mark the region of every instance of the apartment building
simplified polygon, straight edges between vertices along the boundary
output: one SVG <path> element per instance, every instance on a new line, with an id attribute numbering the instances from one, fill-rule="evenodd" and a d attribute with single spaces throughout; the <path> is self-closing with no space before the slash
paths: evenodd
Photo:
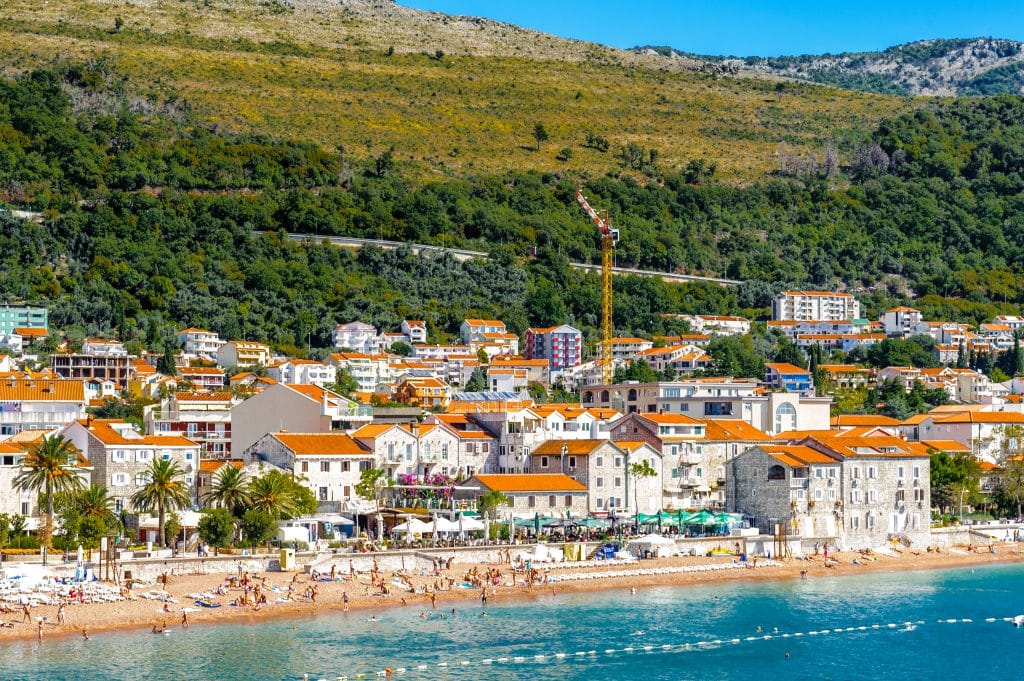
<path id="1" fill-rule="evenodd" d="M 852 320 L 860 317 L 860 304 L 851 294 L 834 292 L 814 291 L 785 291 L 773 301 L 772 319 L 786 321 L 790 320 L 799 321 L 821 320 L 827 321 Z"/>
<path id="2" fill-rule="evenodd" d="M 582 360 L 582 348 L 583 340 L 581 331 L 569 325 L 561 325 L 556 327 L 538 328 L 528 328 L 525 333 L 524 340 L 524 356 L 528 359 L 543 359 L 548 361 L 551 372 L 555 372 L 579 365 Z"/>
<path id="3" fill-rule="evenodd" d="M 190 327 L 181 331 L 176 335 L 184 353 L 212 361 L 216 359 L 219 350 L 225 343 L 216 333 L 203 329 Z"/>
<path id="4" fill-rule="evenodd" d="M 0 437 L 15 435 L 23 431 L 32 430 L 53 431 L 85 416 L 86 397 L 83 382 L 79 380 L 67 380 L 40 378 L 1 378 L 0 383 Z"/>
<path id="5" fill-rule="evenodd" d="M 218 349 L 216 357 L 217 364 L 222 367 L 240 367 L 265 366 L 270 362 L 271 356 L 270 348 L 266 344 L 252 341 L 233 341 L 227 342 Z"/>
<path id="6" fill-rule="evenodd" d="M 183 435 L 199 446 L 201 459 L 228 459 L 231 454 L 231 409 L 240 401 L 232 397 L 231 393 L 223 390 L 218 392 L 180 392 L 162 400 L 159 404 L 147 406 L 144 410 L 145 431 L 149 435 Z"/>
<path id="7" fill-rule="evenodd" d="M 378 331 L 374 326 L 360 321 L 355 321 L 344 324 L 338 324 L 333 333 L 333 343 L 336 348 L 345 349 L 349 351 L 372 354 L 378 352 Z"/>
<path id="8" fill-rule="evenodd" d="M 0 304 L 0 334 L 15 333 L 17 329 L 48 329 L 48 309 L 45 307 L 29 305 L 14 305 L 6 304 Z"/>

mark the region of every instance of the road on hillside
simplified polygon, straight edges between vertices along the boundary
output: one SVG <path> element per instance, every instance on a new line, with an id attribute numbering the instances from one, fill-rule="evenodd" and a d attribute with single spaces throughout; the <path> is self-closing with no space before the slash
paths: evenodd
<path id="1" fill-rule="evenodd" d="M 414 254 L 427 253 L 448 254 L 458 261 L 465 261 L 473 259 L 488 259 L 488 254 L 484 252 L 455 248 L 376 239 L 364 239 L 348 237 L 312 235 L 308 234 L 288 233 L 288 238 L 294 241 L 317 243 L 325 241 L 340 247 L 358 249 L 364 246 L 375 246 L 385 249 L 396 249 L 403 246 L 408 247 Z M 735 286 L 741 284 L 741 281 L 721 278 L 707 277 L 621 267 L 615 267 L 612 272 L 616 275 L 629 275 L 651 277 L 657 277 L 668 282 L 708 282 L 726 286 Z M 599 272 L 602 266 L 588 263 L 569 263 L 572 268 L 581 270 Z"/>

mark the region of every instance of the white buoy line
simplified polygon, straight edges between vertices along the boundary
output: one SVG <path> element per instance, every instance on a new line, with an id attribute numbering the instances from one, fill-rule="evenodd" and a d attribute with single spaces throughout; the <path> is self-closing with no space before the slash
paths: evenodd
<path id="1" fill-rule="evenodd" d="M 394 668 L 334 677 L 334 679 L 321 678 L 316 681 L 351 681 L 355 679 L 381 678 L 453 667 L 467 667 L 481 665 L 516 665 L 542 663 L 550 660 L 564 662 L 575 659 L 592 659 L 601 655 L 606 656 L 677 652 L 697 652 L 711 650 L 728 645 L 733 646 L 752 642 L 847 633 L 887 631 L 912 631 L 929 623 L 923 620 L 909 621 L 827 628 L 802 632 L 776 632 L 754 636 L 726 638 L 675 644 L 648 644 L 598 650 L 594 649 L 571 652 L 552 652 L 475 660 L 440 661 L 436 663 Z M 967 618 L 944 618 L 933 621 L 937 625 L 995 623 L 1015 623 L 1015 617 L 989 617 L 982 620 Z"/>

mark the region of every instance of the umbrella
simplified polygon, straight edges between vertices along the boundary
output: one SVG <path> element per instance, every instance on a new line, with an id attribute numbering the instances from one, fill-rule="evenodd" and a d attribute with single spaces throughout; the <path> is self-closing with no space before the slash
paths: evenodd
<path id="1" fill-rule="evenodd" d="M 657 514 L 657 520 L 659 534 L 662 530 L 662 512 L 660 509 Z"/>
<path id="2" fill-rule="evenodd" d="M 607 529 L 610 524 L 608 521 L 598 518 L 584 518 L 576 521 L 577 525 L 590 529 Z"/>
<path id="3" fill-rule="evenodd" d="M 432 523 L 432 538 L 434 543 L 436 544 L 438 537 L 438 518 L 435 516 Z"/>
<path id="4" fill-rule="evenodd" d="M 687 519 L 687 524 L 700 525 L 707 525 L 714 524 L 714 514 L 704 508 Z"/>
<path id="5" fill-rule="evenodd" d="M 541 524 L 539 513 L 535 513 L 535 517 L 533 523 L 535 531 L 535 535 L 540 536 Z"/>
<path id="6" fill-rule="evenodd" d="M 485 529 L 485 524 L 475 518 L 460 516 L 460 525 L 462 530 L 467 531 L 481 531 Z"/>
<path id="7" fill-rule="evenodd" d="M 464 516 L 460 513 L 458 520 L 458 531 L 460 539 L 465 540 L 465 520 Z"/>
<path id="8" fill-rule="evenodd" d="M 412 516 L 407 516 L 408 519 L 405 524 L 406 536 L 406 542 L 411 543 L 413 539 L 413 533 Z"/>
<path id="9" fill-rule="evenodd" d="M 382 516 L 379 512 L 376 515 L 377 524 L 378 528 L 377 533 L 377 539 L 380 539 L 384 537 L 384 521 Z"/>

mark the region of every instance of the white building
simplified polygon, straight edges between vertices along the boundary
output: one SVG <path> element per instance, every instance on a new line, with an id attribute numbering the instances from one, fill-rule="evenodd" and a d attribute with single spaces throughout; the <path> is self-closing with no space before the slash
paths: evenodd
<path id="1" fill-rule="evenodd" d="M 83 381 L 42 378 L 30 379 L 2 378 L 0 382 L 0 437 L 13 435 L 25 430 L 57 430 L 78 419 L 85 417 L 86 398 Z"/>
<path id="2" fill-rule="evenodd" d="M 319 502 L 345 502 L 359 497 L 353 489 L 360 479 L 361 472 L 374 466 L 374 453 L 345 433 L 306 433 L 274 432 L 265 435 L 249 449 L 246 457 L 247 461 L 264 461 L 293 474 L 298 481 L 312 491 Z"/>
<path id="3" fill-rule="evenodd" d="M 923 321 L 922 313 L 918 310 L 909 307 L 902 306 L 889 309 L 878 319 L 884 327 L 886 336 L 902 338 L 911 336 Z"/>
<path id="4" fill-rule="evenodd" d="M 61 432 L 62 436 L 73 443 L 85 456 L 92 467 L 92 484 L 106 487 L 114 501 L 116 511 L 131 509 L 130 497 L 149 481 L 147 472 L 156 457 L 176 462 L 182 470 L 191 494 L 195 499 L 195 482 L 199 464 L 199 444 L 185 437 L 173 435 L 143 435 L 132 424 L 116 419 L 80 419 L 66 426 Z"/>
<path id="5" fill-rule="evenodd" d="M 312 360 L 298 359 L 289 359 L 268 367 L 268 376 L 280 383 L 293 384 L 309 384 L 321 386 L 333 385 L 337 380 L 337 367 L 329 363 L 323 363 Z"/>
<path id="6" fill-rule="evenodd" d="M 787 291 L 779 295 L 773 302 L 772 320 L 818 320 L 827 321 L 850 320 L 860 317 L 860 304 L 851 294 L 835 292 L 811 291 Z"/>
<path id="7" fill-rule="evenodd" d="M 378 331 L 374 326 L 360 321 L 355 321 L 344 324 L 338 324 L 333 334 L 334 347 L 356 352 L 369 353 L 375 353 L 378 349 Z"/>
<path id="8" fill-rule="evenodd" d="M 219 338 L 218 334 L 204 329 L 194 328 L 188 328 L 179 332 L 177 337 L 185 353 L 210 360 L 215 360 L 218 352 L 225 342 Z"/>
<path id="9" fill-rule="evenodd" d="M 281 431 L 311 433 L 325 433 L 366 423 L 372 418 L 372 410 L 319 386 L 304 384 L 274 384 L 234 406 L 231 413 L 231 451 L 234 456 L 240 456 L 266 434 Z"/>
<path id="10" fill-rule="evenodd" d="M 672 315 L 680 318 L 688 322 L 692 331 L 696 333 L 708 333 L 720 335 L 743 335 L 750 332 L 750 320 L 737 316 L 703 315 Z"/>
<path id="11" fill-rule="evenodd" d="M 468 345 L 473 342 L 484 342 L 498 334 L 505 335 L 507 331 L 505 324 L 498 320 L 467 319 L 462 322 L 460 329 L 460 335 L 463 342 Z"/>
<path id="12" fill-rule="evenodd" d="M 411 345 L 420 344 L 425 344 L 427 341 L 427 330 L 426 323 L 421 320 L 403 320 L 400 328 L 402 333 L 408 338 Z"/>

